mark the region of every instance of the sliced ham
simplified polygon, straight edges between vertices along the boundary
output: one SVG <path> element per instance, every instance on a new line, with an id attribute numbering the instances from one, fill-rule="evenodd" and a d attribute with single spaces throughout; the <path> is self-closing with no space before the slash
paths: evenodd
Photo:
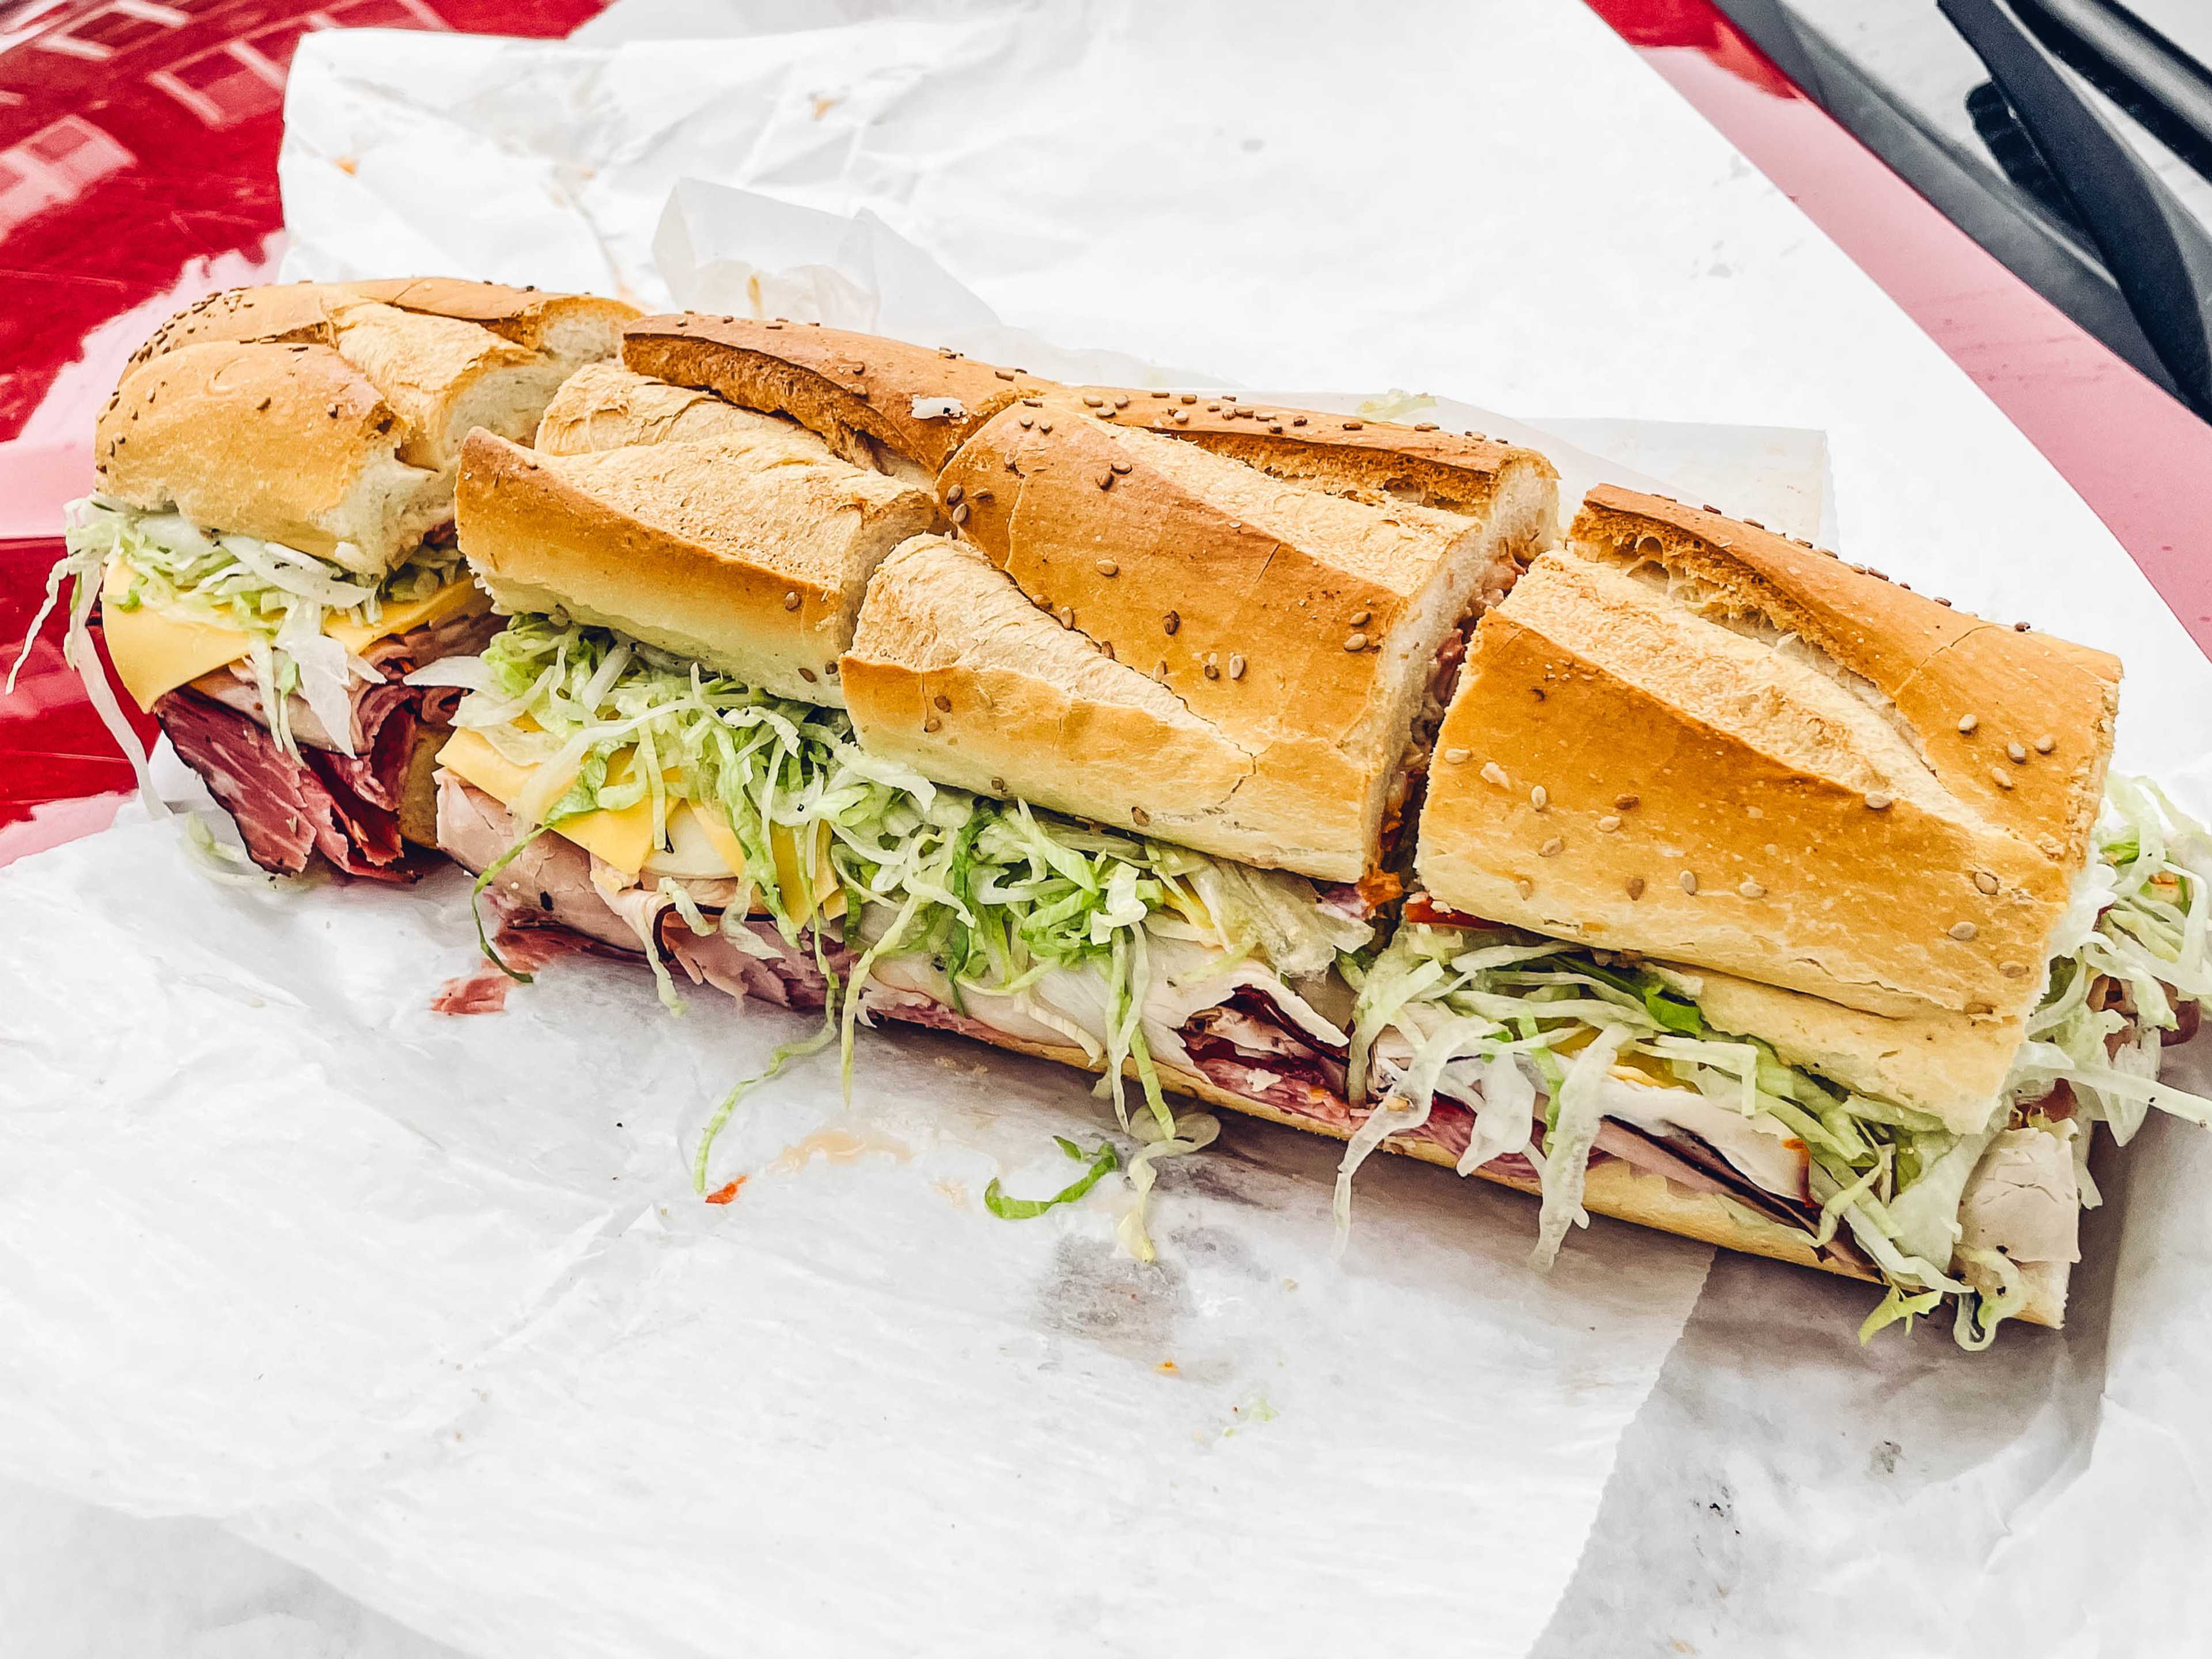
<path id="1" fill-rule="evenodd" d="M 672 908 L 659 916 L 659 937 L 665 956 L 683 969 L 695 984 L 706 983 L 742 1001 L 750 997 L 797 1009 L 820 1010 L 828 999 L 828 982 L 807 948 L 794 947 L 783 939 L 770 918 L 752 916 L 741 924 L 750 936 L 775 954 L 768 957 L 747 952 L 718 927 L 704 935 L 696 933 Z M 835 970 L 844 953 L 841 951 L 824 953 Z"/>
<path id="2" fill-rule="evenodd" d="M 384 682 L 359 688 L 353 700 L 354 722 L 358 734 L 355 755 L 329 750 L 303 750 L 303 757 L 319 774 L 336 780 L 362 799 L 397 814 L 421 723 L 421 693 L 398 683 Z"/>
<path id="3" fill-rule="evenodd" d="M 643 957 L 646 938 L 654 939 L 661 955 L 697 984 L 708 984 L 740 1000 L 751 997 L 799 1009 L 820 1009 L 827 1000 L 828 983 L 813 960 L 811 945 L 790 946 L 767 917 L 748 917 L 743 926 L 773 957 L 750 954 L 715 928 L 696 934 L 665 895 L 624 881 L 582 848 L 552 832 L 536 836 L 504 866 L 491 884 L 504 903 L 538 927 L 562 928 L 634 958 Z M 513 848 L 520 834 L 517 821 L 501 803 L 450 773 L 440 773 L 438 790 L 438 835 L 441 848 L 457 862 L 481 873 Z M 735 896 L 736 883 L 725 880 L 683 882 L 707 920 L 719 923 L 722 907 Z M 840 945 L 824 951 L 832 970 L 842 974 L 849 968 L 849 957 Z"/>

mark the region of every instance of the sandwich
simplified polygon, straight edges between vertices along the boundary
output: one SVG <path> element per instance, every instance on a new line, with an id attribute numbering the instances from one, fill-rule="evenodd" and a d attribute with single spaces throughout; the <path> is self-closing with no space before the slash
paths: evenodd
<path id="1" fill-rule="evenodd" d="M 1460 513 L 1291 482 L 1110 413 L 1113 404 L 892 342 L 692 319 L 633 325 L 622 362 L 580 373 L 547 409 L 532 450 L 479 433 L 465 446 L 457 507 L 460 550 L 509 622 L 479 655 L 415 677 L 467 691 L 439 761 L 439 841 L 515 917 L 563 927 L 643 958 L 672 1000 L 687 982 L 824 1013 L 811 1048 L 881 1018 L 945 1029 L 1091 1070 L 1124 1113 L 1134 1083 L 1147 1160 L 1190 1148 L 1206 1133 L 1167 1105 L 1170 1092 L 1273 1115 L 1315 1097 L 1347 1122 L 1345 956 L 1377 940 L 1373 887 L 1393 856 L 1385 824 L 1424 757 L 1423 710 L 1441 715 L 1435 665 L 1476 610 L 1555 533 L 1554 474 L 1540 456 L 1494 445 Z M 694 1169 L 705 1188 L 711 1127 Z"/>
<path id="2" fill-rule="evenodd" d="M 1605 486 L 1586 500 L 1564 549 L 1545 555 L 1480 624 L 1443 730 L 1422 818 L 1408 921 L 1361 976 L 1350 1080 L 1376 1103 L 1352 1139 L 1339 1189 L 1376 1144 L 1541 1194 L 1540 1261 L 1593 1211 L 1887 1285 L 1867 1333 L 1955 1297 L 1958 1340 L 1984 1346 L 2004 1318 L 2061 1323 L 2082 1208 L 2099 1201 L 2088 1157 L 2098 1123 L 2126 1141 L 2153 1105 L 2203 1123 L 2212 1103 L 2157 1082 L 2160 1044 L 2188 1036 L 2212 985 L 2205 951 L 2212 842 L 2151 787 L 2107 777 L 2121 665 L 2101 653 L 1961 613 L 1880 575 L 1717 513 Z"/>
<path id="3" fill-rule="evenodd" d="M 464 438 L 474 429 L 527 438 L 557 386 L 584 363 L 611 355 L 631 307 L 611 300 L 435 279 L 280 286 L 215 295 L 165 324 L 132 359 L 97 423 L 95 493 L 73 507 L 65 556 L 48 583 L 47 610 L 73 582 L 68 657 L 145 781 L 144 759 L 93 653 L 88 630 L 95 600 L 115 676 L 234 820 L 252 860 L 270 872 L 297 875 L 314 864 L 367 878 L 410 879 L 434 859 L 431 766 L 453 700 L 404 684 L 415 666 L 481 644 L 497 626 L 453 546 L 453 500 Z"/>

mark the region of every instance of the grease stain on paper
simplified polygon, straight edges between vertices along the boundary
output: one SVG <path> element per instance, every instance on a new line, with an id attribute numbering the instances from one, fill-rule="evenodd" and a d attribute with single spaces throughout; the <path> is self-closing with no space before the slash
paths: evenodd
<path id="1" fill-rule="evenodd" d="M 1141 1264 L 1121 1254 L 1111 1241 L 1070 1234 L 1057 1241 L 1048 1276 L 1041 1289 L 1038 1323 L 1046 1330 L 1082 1339 L 1111 1352 L 1152 1363 L 1176 1346 L 1170 1339 L 1194 1309 L 1184 1269 L 1164 1255 L 1152 1264 Z"/>
<path id="2" fill-rule="evenodd" d="M 800 1175 L 817 1158 L 832 1164 L 854 1164 L 870 1156 L 884 1156 L 902 1164 L 912 1158 L 912 1149 L 896 1138 L 876 1130 L 858 1131 L 833 1127 L 816 1131 L 784 1149 L 768 1167 L 769 1173 L 783 1176 Z"/>

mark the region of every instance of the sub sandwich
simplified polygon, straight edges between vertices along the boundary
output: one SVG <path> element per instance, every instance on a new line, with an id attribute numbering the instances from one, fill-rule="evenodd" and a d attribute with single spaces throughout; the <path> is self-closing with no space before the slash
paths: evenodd
<path id="1" fill-rule="evenodd" d="M 878 339 L 688 318 L 633 325 L 623 361 L 576 375 L 547 410 L 532 450 L 477 433 L 465 446 L 459 493 L 459 546 L 509 623 L 479 655 L 416 677 L 468 691 L 439 760 L 439 841 L 513 909 L 640 955 L 674 997 L 682 981 L 826 1013 L 818 1042 L 880 1018 L 946 1029 L 1096 1071 L 1119 1106 L 1133 1079 L 1153 1157 L 1195 1144 L 1164 1101 L 1170 1091 L 1272 1115 L 1316 1096 L 1348 1123 L 1346 955 L 1374 946 L 1394 838 L 1441 708 L 1437 663 L 1454 661 L 1468 622 L 1556 532 L 1555 475 L 1531 452 L 1464 440 L 1446 464 L 1462 494 L 1449 512 L 1341 479 L 1340 495 L 1152 428 L 1113 401 Z M 1335 433 L 1285 443 L 1285 457 L 1378 445 Z"/>
<path id="2" fill-rule="evenodd" d="M 1961 613 L 1828 555 L 1714 513 L 1607 487 L 1584 502 L 1565 548 L 1542 557 L 1480 627 L 1443 728 L 1419 834 L 1419 894 L 1388 949 L 1362 973 L 1351 1081 L 1378 1099 L 1346 1160 L 1340 1201 L 1360 1157 L 1378 1144 L 1540 1194 L 1540 1259 L 1592 1211 L 1887 1285 L 1869 1331 L 1955 1296 L 1959 1340 L 1984 1346 L 2004 1317 L 2061 1323 L 2081 1209 L 2099 1201 L 2087 1157 L 2099 1123 L 2124 1142 L 2154 1105 L 2204 1123 L 2212 1104 L 2157 1082 L 2160 1045 L 2191 1035 L 2207 995 L 2212 842 L 2148 787 L 2107 777 L 2121 665 L 2103 653 Z"/>
<path id="3" fill-rule="evenodd" d="M 2212 1105 L 2158 1082 L 2159 1055 L 2211 998 L 2212 842 L 2151 787 L 2108 776 L 2120 665 L 2101 653 L 1971 617 L 1754 526 L 1609 487 L 1592 492 L 1560 546 L 1555 472 L 1540 454 L 1479 437 L 1209 395 L 1056 385 L 1017 370 L 839 330 L 694 316 L 634 319 L 612 302 L 438 282 L 262 289 L 196 307 L 148 342 L 100 424 L 100 487 L 71 529 L 72 658 L 119 726 L 84 629 L 96 589 L 117 674 L 232 812 L 260 865 L 404 878 L 442 850 L 515 922 L 568 930 L 649 969 L 670 1004 L 698 988 L 821 1015 L 771 1066 L 884 1019 L 948 1030 L 1091 1072 L 1143 1147 L 1132 1180 L 1212 1133 L 1172 1095 L 1346 1139 L 1337 1213 L 1377 1146 L 1538 1194 L 1537 1259 L 1598 1212 L 1882 1285 L 1868 1331 L 1956 1297 L 1959 1340 L 1983 1346 L 2006 1318 L 2061 1322 L 2098 1123 L 2125 1141 L 2154 1105 L 2202 1123 Z M 694 1151 L 701 1191 L 734 1090 Z M 1141 1201 L 1123 1237 L 1146 1255 Z"/>
<path id="4" fill-rule="evenodd" d="M 167 322 L 135 356 L 96 425 L 96 493 L 73 507 L 65 556 L 49 584 L 47 610 L 73 581 L 67 656 L 145 781 L 143 757 L 93 653 L 88 629 L 95 602 L 116 676 L 235 821 L 248 854 L 264 870 L 295 875 L 316 862 L 354 876 L 404 879 L 421 872 L 435 842 L 430 769 L 453 698 L 407 686 L 404 675 L 424 662 L 477 647 L 497 626 L 453 546 L 453 489 L 464 436 L 477 428 L 527 439 L 556 388 L 583 363 L 611 355 L 631 308 L 615 301 L 442 280 L 396 280 L 241 289 L 212 296 Z"/>

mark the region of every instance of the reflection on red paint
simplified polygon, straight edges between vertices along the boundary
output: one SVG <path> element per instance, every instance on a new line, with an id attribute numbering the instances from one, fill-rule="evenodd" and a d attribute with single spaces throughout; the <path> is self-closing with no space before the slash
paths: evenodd
<path id="1" fill-rule="evenodd" d="M 1708 0 L 1586 0 L 1625 40 L 1641 48 L 1683 48 L 1694 50 L 1747 84 L 1779 98 L 1802 97 L 1794 83 Z"/>
<path id="2" fill-rule="evenodd" d="M 65 0 L 11 26 L 11 46 L 0 58 L 0 439 L 16 436 L 59 372 L 77 357 L 81 339 L 105 321 L 170 289 L 191 262 L 258 251 L 283 222 L 275 173 L 284 77 L 301 39 L 321 28 L 371 27 L 558 37 L 603 9 L 602 0 L 220 0 L 189 5 L 137 0 Z"/>

